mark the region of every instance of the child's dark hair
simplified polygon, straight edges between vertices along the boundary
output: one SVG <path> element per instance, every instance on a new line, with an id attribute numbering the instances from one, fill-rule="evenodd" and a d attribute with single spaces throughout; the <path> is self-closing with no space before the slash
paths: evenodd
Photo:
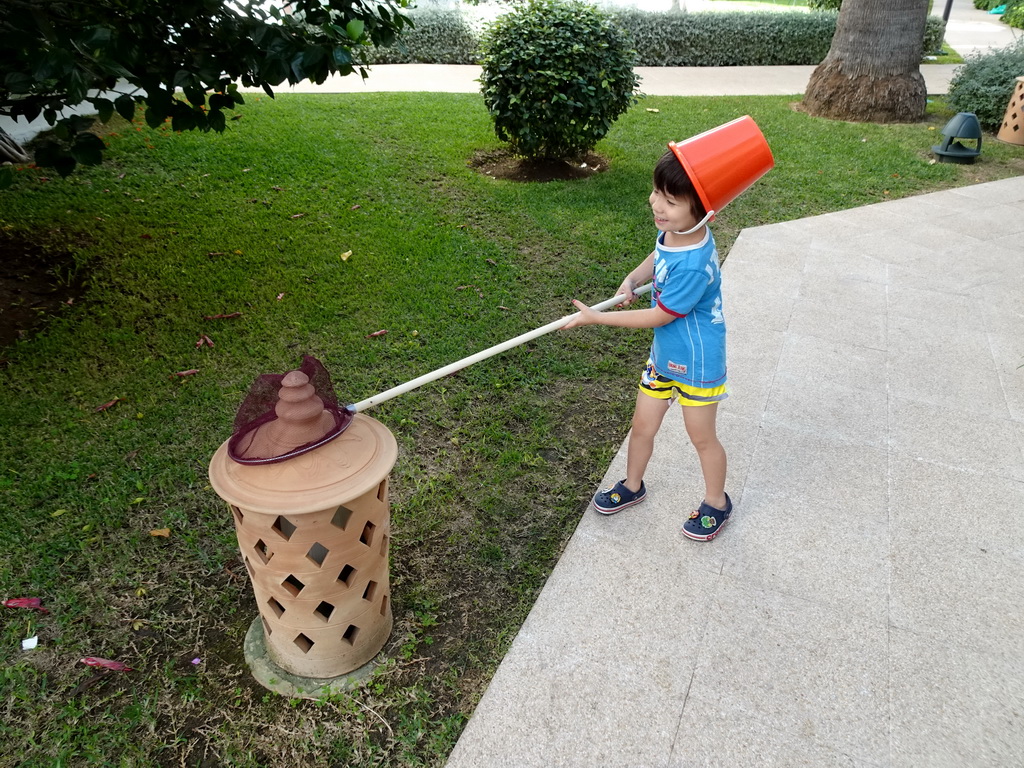
<path id="1" fill-rule="evenodd" d="M 654 187 L 658 190 L 675 198 L 688 200 L 693 214 L 696 219 L 702 219 L 707 212 L 690 178 L 674 153 L 670 149 L 659 160 L 654 169 L 653 178 Z"/>

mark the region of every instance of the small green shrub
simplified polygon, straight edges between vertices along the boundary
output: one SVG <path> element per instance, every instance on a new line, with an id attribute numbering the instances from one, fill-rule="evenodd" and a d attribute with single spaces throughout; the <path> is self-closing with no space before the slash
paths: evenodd
<path id="1" fill-rule="evenodd" d="M 813 10 L 833 10 L 838 11 L 840 8 L 842 0 L 808 0 L 808 7 Z"/>
<path id="2" fill-rule="evenodd" d="M 955 71 L 948 90 L 948 105 L 958 112 L 972 112 L 976 114 L 981 124 L 988 129 L 996 129 L 1001 124 L 1005 111 L 1015 87 L 1017 77 L 1024 76 L 1024 38 L 1004 48 L 967 58 L 964 64 Z"/>
<path id="3" fill-rule="evenodd" d="M 612 123 L 636 101 L 637 76 L 632 72 L 637 59 L 627 34 L 603 11 L 579 1 L 529 0 L 487 26 L 481 46 L 481 90 L 499 139 L 508 143 L 517 154 L 530 158 L 572 158 L 592 149 L 607 133 Z"/>
<path id="4" fill-rule="evenodd" d="M 1004 0 L 973 0 L 974 7 L 980 10 L 988 11 L 998 6 L 1003 4 Z"/>
<path id="5" fill-rule="evenodd" d="M 946 26 L 946 22 L 940 16 L 930 15 L 927 18 L 924 39 L 924 46 L 922 50 L 926 53 L 941 50 L 943 45 Z"/>

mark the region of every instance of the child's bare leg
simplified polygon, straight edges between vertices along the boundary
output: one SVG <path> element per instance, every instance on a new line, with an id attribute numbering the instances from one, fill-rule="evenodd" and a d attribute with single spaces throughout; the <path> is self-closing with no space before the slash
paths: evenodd
<path id="1" fill-rule="evenodd" d="M 627 475 L 625 484 L 628 489 L 635 492 L 639 490 L 648 464 L 653 452 L 655 438 L 670 404 L 670 400 L 653 397 L 638 391 L 628 446 L 627 459 Z"/>
<path id="2" fill-rule="evenodd" d="M 727 505 L 725 493 L 725 485 L 727 470 L 727 460 L 726 453 L 717 436 L 716 429 L 717 403 L 703 406 L 683 406 L 682 411 L 687 433 L 698 454 L 705 485 L 705 502 L 716 509 L 725 509 Z"/>

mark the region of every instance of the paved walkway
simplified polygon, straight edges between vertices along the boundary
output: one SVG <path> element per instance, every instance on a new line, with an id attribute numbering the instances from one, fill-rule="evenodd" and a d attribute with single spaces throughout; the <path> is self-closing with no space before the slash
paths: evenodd
<path id="1" fill-rule="evenodd" d="M 646 503 L 609 518 L 587 511 L 451 755 L 447 768 L 735 767 L 1016 768 L 1024 764 L 1024 337 L 1024 181 L 1022 177 L 746 230 L 733 245 L 723 271 L 733 397 L 721 406 L 721 435 L 731 459 L 729 488 L 737 509 L 725 533 L 709 545 L 690 542 L 677 532 L 701 486 L 699 468 L 679 418 L 670 416 L 658 439 Z M 949 26 L 954 36 L 993 21 L 958 0 Z M 624 476 L 624 447 L 605 475 L 608 484 Z"/>
<path id="2" fill-rule="evenodd" d="M 686 540 L 677 532 L 701 488 L 699 468 L 678 416 L 670 415 L 658 439 L 646 503 L 608 518 L 587 511 L 449 759 L 448 768 L 767 766 L 934 768 L 1017 767 L 1024 759 L 1024 368 L 1024 176 L 742 231 L 723 269 L 733 397 L 720 408 L 721 437 L 729 452 L 734 518 L 721 536 L 707 545 Z M 624 476 L 625 453 L 621 450 L 604 478 L 608 484 Z"/>

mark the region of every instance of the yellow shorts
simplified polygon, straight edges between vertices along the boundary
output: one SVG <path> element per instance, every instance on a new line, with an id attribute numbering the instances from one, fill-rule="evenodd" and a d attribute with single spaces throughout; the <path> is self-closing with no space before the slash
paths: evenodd
<path id="1" fill-rule="evenodd" d="M 712 388 L 704 388 L 696 387 L 672 380 L 657 373 L 651 360 L 648 360 L 642 376 L 639 388 L 641 392 L 654 398 L 667 400 L 676 399 L 682 406 L 703 406 L 720 402 L 728 397 L 728 388 L 725 384 Z"/>

